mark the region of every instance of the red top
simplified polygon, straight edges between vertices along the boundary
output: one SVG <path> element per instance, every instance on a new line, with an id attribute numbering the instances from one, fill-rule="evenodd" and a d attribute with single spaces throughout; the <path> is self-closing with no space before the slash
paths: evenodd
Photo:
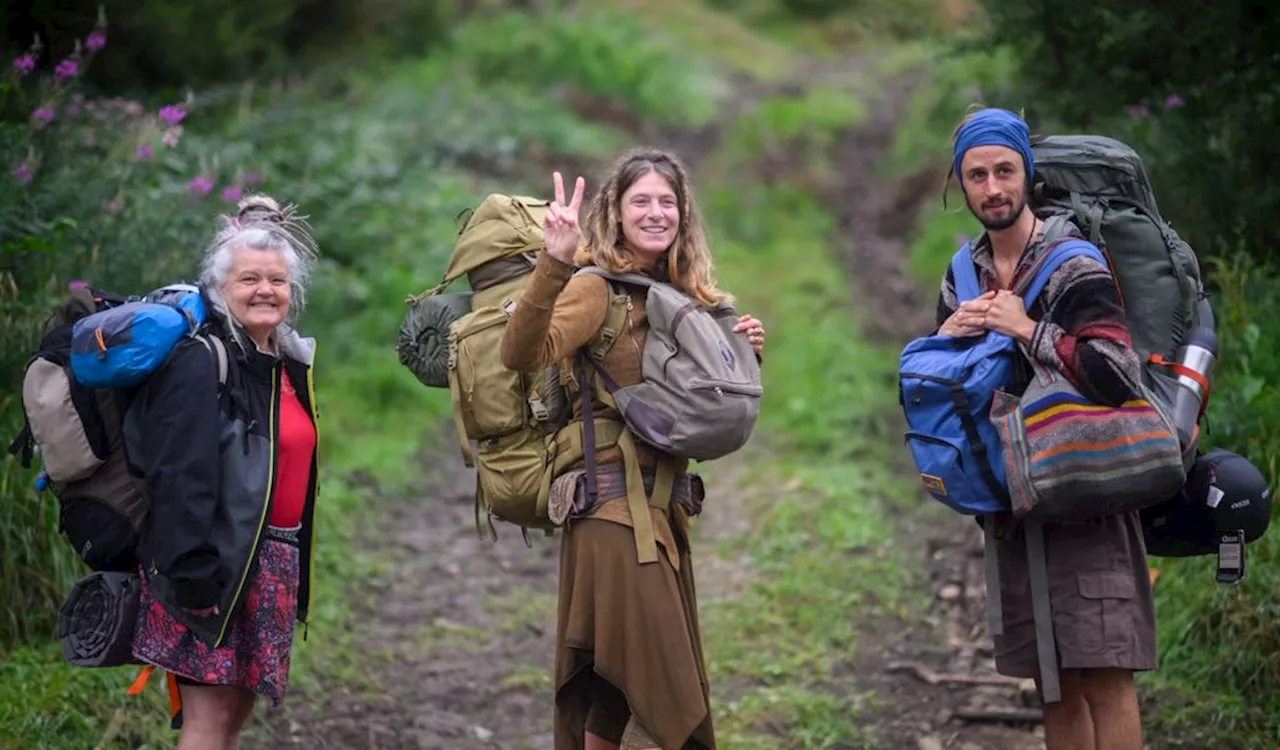
<path id="1" fill-rule="evenodd" d="M 282 372 L 277 464 L 274 501 L 269 520 L 270 525 L 281 528 L 292 528 L 300 524 L 308 490 L 313 456 L 316 445 L 316 429 L 300 400 L 287 374 Z"/>

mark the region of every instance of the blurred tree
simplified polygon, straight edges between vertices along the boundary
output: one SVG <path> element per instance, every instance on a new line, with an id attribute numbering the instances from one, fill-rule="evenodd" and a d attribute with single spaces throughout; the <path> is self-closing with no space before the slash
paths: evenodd
<path id="1" fill-rule="evenodd" d="M 1280 188 L 1270 175 L 1280 158 L 1280 15 L 1265 2 L 1184 0 L 1154 3 L 1149 0 L 1082 0 L 1067 7 L 1049 0 L 982 0 L 989 20 L 988 41 L 1013 47 L 1027 88 L 1026 108 L 1033 125 L 1053 121 L 1068 129 L 1092 130 L 1118 136 L 1138 148 L 1150 170 L 1166 217 L 1202 252 L 1212 253 L 1247 245 L 1258 258 L 1272 256 L 1280 234 L 1280 225 L 1272 219 Z"/>

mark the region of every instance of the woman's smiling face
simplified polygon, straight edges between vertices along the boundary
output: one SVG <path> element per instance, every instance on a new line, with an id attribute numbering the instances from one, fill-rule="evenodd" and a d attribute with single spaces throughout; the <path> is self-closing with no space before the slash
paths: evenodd
<path id="1" fill-rule="evenodd" d="M 624 241 L 628 248 L 650 263 L 654 262 L 672 246 L 680 226 L 680 214 L 677 194 L 666 178 L 656 171 L 651 171 L 636 180 L 621 196 L 619 210 Z"/>
<path id="2" fill-rule="evenodd" d="M 291 296 L 290 269 L 283 253 L 242 246 L 234 252 L 226 283 L 219 290 L 226 301 L 229 313 L 241 324 L 252 339 L 261 346 L 265 343 L 269 335 L 285 318 L 288 312 Z"/>

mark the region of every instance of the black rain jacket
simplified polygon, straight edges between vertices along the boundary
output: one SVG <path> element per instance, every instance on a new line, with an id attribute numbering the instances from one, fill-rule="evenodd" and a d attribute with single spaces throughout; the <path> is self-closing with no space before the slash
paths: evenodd
<path id="1" fill-rule="evenodd" d="M 134 471 L 143 478 L 150 508 L 138 553 L 156 597 L 172 615 L 212 647 L 220 646 L 255 569 L 271 506 L 278 453 L 279 397 L 282 371 L 287 371 L 303 406 L 315 423 L 314 392 L 311 375 L 314 341 L 291 333 L 281 339 L 280 358 L 259 352 L 241 329 L 238 340 L 229 333 L 229 319 L 213 311 L 205 334 L 223 340 L 228 358 L 227 384 L 219 386 L 217 355 L 195 337 L 180 341 L 165 364 L 135 393 L 124 421 L 126 450 Z M 313 572 L 314 513 L 319 463 L 314 455 L 299 539 L 300 567 L 297 620 L 307 623 Z M 202 609 L 217 604 L 221 613 L 208 617 L 194 616 L 184 609 Z"/>

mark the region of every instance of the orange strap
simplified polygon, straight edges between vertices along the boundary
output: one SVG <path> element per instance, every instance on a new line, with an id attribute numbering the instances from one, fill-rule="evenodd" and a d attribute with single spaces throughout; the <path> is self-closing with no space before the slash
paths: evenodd
<path id="1" fill-rule="evenodd" d="M 171 724 L 176 728 L 179 724 L 179 719 L 182 709 L 182 705 L 179 687 L 176 681 L 175 675 L 171 672 L 166 672 L 166 678 L 170 709 L 170 714 Z"/>
<path id="2" fill-rule="evenodd" d="M 1177 374 L 1188 378 L 1199 384 L 1204 393 L 1200 407 L 1198 417 L 1202 417 L 1207 408 L 1210 395 L 1210 385 L 1208 380 L 1204 375 L 1181 364 L 1167 360 L 1161 354 L 1153 354 L 1148 357 L 1148 362 L 1168 368 Z"/>
<path id="3" fill-rule="evenodd" d="M 127 695 L 132 696 L 139 695 L 144 688 L 150 676 L 155 669 L 154 665 L 147 665 L 141 669 L 138 675 L 132 685 L 126 692 Z"/>
<path id="4" fill-rule="evenodd" d="M 171 725 L 176 729 L 179 725 L 179 718 L 182 706 L 179 686 L 173 673 L 166 671 L 166 684 L 169 700 Z M 130 696 L 135 696 L 141 693 L 155 669 L 155 665 L 146 665 L 139 672 L 126 694 Z"/>

